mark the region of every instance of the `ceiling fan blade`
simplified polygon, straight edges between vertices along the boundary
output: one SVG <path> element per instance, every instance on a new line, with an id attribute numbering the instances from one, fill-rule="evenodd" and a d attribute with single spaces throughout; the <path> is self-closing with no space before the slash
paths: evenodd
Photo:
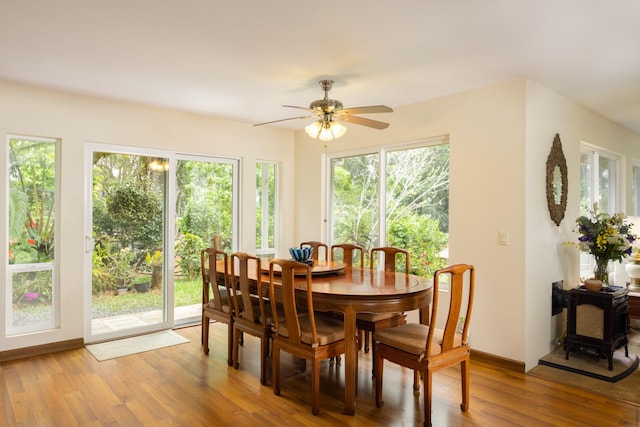
<path id="1" fill-rule="evenodd" d="M 384 122 L 378 121 L 360 117 L 348 115 L 344 115 L 339 119 L 346 122 L 365 126 L 381 130 L 386 128 L 390 125 Z"/>
<path id="2" fill-rule="evenodd" d="M 305 107 L 295 106 L 287 105 L 283 105 L 283 107 L 300 109 L 316 114 L 322 114 L 317 110 Z"/>
<path id="3" fill-rule="evenodd" d="M 384 113 L 388 113 L 393 112 L 393 109 L 384 105 L 378 105 L 374 106 L 367 106 L 350 108 L 346 108 L 338 111 L 337 113 L 350 115 L 357 114 L 361 114 Z"/>
<path id="4" fill-rule="evenodd" d="M 291 120 L 301 119 L 316 118 L 313 116 L 301 116 L 299 117 L 295 117 L 282 119 L 266 122 L 255 124 L 252 126 L 258 126 L 270 124 L 280 122 Z"/>

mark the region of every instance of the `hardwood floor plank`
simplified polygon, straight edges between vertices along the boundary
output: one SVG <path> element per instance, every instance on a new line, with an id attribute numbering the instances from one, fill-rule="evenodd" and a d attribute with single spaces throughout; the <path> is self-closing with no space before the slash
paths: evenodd
<path id="1" fill-rule="evenodd" d="M 240 350 L 240 370 L 229 367 L 226 361 L 226 325 L 211 324 L 210 356 L 202 354 L 199 327 L 179 329 L 178 333 L 190 339 L 189 343 L 102 362 L 98 362 L 83 348 L 0 363 L 0 402 L 2 406 L 1 426 L 236 426 L 318 426 L 401 426 L 422 425 L 422 393 L 413 394 L 413 372 L 386 362 L 383 389 L 384 407 L 375 408 L 370 355 L 360 354 L 356 416 L 343 415 L 344 370 L 342 365 L 331 365 L 327 362 L 321 365 L 321 411 L 318 417 L 311 415 L 310 369 L 301 372 L 299 363 L 285 353 L 282 362 L 281 396 L 275 396 L 271 388 L 271 372 L 268 377 L 268 387 L 259 384 L 259 341 L 248 336 Z M 471 361 L 471 399 L 469 412 L 461 413 L 459 369 L 451 368 L 434 375 L 433 426 L 640 426 L 640 407 L 482 362 Z"/>

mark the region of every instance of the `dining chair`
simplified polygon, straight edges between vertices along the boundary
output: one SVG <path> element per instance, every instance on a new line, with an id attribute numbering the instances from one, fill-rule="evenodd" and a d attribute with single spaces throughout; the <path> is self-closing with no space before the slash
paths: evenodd
<path id="1" fill-rule="evenodd" d="M 230 255 L 231 281 L 231 290 L 233 297 L 234 308 L 233 313 L 233 333 L 234 337 L 233 346 L 233 365 L 235 369 L 239 369 L 239 349 L 244 333 L 257 337 L 261 340 L 260 349 L 260 384 L 265 385 L 267 381 L 266 369 L 269 352 L 269 345 L 271 337 L 271 325 L 269 320 L 267 306 L 263 298 L 267 296 L 263 294 L 261 263 L 261 259 L 242 252 L 237 252 Z M 255 265 L 256 286 L 253 294 L 249 279 L 249 261 L 253 261 Z"/>
<path id="2" fill-rule="evenodd" d="M 301 248 L 307 246 L 312 248 L 313 250 L 312 256 L 312 260 L 317 261 L 320 259 L 320 248 L 323 252 L 322 260 L 328 261 L 329 253 L 329 249 L 327 244 L 317 241 L 307 241 L 299 243 Z"/>
<path id="3" fill-rule="evenodd" d="M 336 259 L 336 255 L 342 252 L 342 263 L 348 268 L 352 268 L 355 263 L 362 270 L 364 260 L 363 256 L 364 252 L 364 248 L 358 245 L 344 243 L 342 244 L 336 244 L 331 246 L 330 251 L 330 258 L 333 263 Z M 362 334 L 360 331 L 358 341 L 359 345 L 358 349 L 360 349 L 362 344 Z M 343 318 L 343 313 L 333 313 L 333 315 Z M 340 356 L 335 359 L 336 364 L 341 362 Z"/>
<path id="4" fill-rule="evenodd" d="M 382 394 L 383 366 L 384 359 L 420 372 L 423 376 L 424 426 L 431 426 L 432 379 L 434 372 L 453 365 L 461 364 L 461 378 L 462 400 L 460 407 L 462 411 L 467 411 L 469 407 L 470 350 L 468 335 L 474 296 L 475 270 L 472 265 L 458 264 L 435 271 L 434 275 L 433 298 L 429 325 L 418 323 L 410 323 L 376 332 L 374 336 L 374 365 L 375 399 L 377 408 L 383 406 Z M 447 276 L 449 280 L 449 299 L 448 313 L 438 315 L 439 291 L 441 280 Z M 438 317 L 447 319 L 443 329 L 438 329 L 435 322 Z M 462 334 L 458 333 L 458 319 L 463 320 Z M 466 305 L 466 313 L 460 317 L 464 301 Z M 414 390 L 420 387 L 414 381 Z"/>
<path id="5" fill-rule="evenodd" d="M 342 263 L 349 267 L 353 267 L 354 263 L 361 268 L 363 267 L 363 261 L 364 247 L 357 245 L 344 243 L 342 244 L 336 244 L 332 245 L 330 249 L 331 261 L 335 261 L 337 254 L 342 253 Z"/>
<path id="6" fill-rule="evenodd" d="M 203 285 L 202 318 L 202 342 L 205 355 L 209 353 L 209 329 L 210 319 L 223 323 L 228 324 L 228 358 L 227 362 L 230 367 L 232 363 L 233 331 L 233 310 L 230 295 L 228 267 L 228 257 L 225 252 L 209 247 L 201 251 L 201 270 Z M 221 272 L 217 260 L 222 260 L 224 266 Z"/>
<path id="7" fill-rule="evenodd" d="M 277 259 L 270 261 L 269 274 L 269 293 L 272 306 L 273 318 L 272 352 L 273 390 L 275 395 L 280 395 L 280 356 L 281 350 L 289 353 L 298 358 L 311 361 L 311 390 L 312 412 L 314 416 L 319 414 L 320 392 L 319 381 L 320 361 L 337 357 L 345 352 L 344 325 L 342 321 L 334 317 L 316 315 L 313 309 L 313 297 L 312 290 L 311 269 L 309 265 L 289 260 Z M 296 302 L 296 289 L 294 285 L 294 275 L 298 275 L 305 284 L 306 311 L 299 314 Z M 284 319 L 278 312 L 276 305 L 276 289 L 278 289 L 284 312 Z M 276 265 L 280 271 L 276 272 Z"/>
<path id="8" fill-rule="evenodd" d="M 358 346 L 364 347 L 364 352 L 368 353 L 370 346 L 370 336 L 376 331 L 400 325 L 406 323 L 406 313 L 359 313 L 356 318 L 356 325 L 360 335 L 363 339 L 363 343 Z M 377 247 L 370 250 L 370 268 L 374 269 L 377 264 L 376 260 L 379 254 L 384 257 L 384 271 L 396 272 L 396 259 L 400 257 L 404 257 L 404 272 L 408 274 L 409 270 L 410 257 L 408 251 L 400 248 L 392 247 Z"/>

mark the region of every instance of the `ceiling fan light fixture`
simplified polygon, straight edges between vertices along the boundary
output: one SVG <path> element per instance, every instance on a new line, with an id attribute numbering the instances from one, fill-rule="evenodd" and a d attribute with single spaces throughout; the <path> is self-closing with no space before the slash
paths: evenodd
<path id="1" fill-rule="evenodd" d="M 305 131 L 310 137 L 315 138 L 313 139 L 318 138 L 319 134 L 322 129 L 322 121 L 315 121 L 305 127 Z"/>
<path id="2" fill-rule="evenodd" d="M 347 128 L 338 122 L 332 121 L 316 121 L 312 123 L 305 127 L 305 131 L 309 136 L 313 138 L 317 138 L 323 141 L 330 141 L 342 137 L 346 132 Z"/>

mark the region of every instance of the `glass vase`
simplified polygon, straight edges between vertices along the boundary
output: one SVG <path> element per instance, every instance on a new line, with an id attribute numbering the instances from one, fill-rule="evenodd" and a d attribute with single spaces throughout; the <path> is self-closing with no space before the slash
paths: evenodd
<path id="1" fill-rule="evenodd" d="M 608 284 L 608 266 L 609 260 L 605 258 L 596 258 L 595 260 L 594 279 L 599 280 L 604 284 Z"/>

